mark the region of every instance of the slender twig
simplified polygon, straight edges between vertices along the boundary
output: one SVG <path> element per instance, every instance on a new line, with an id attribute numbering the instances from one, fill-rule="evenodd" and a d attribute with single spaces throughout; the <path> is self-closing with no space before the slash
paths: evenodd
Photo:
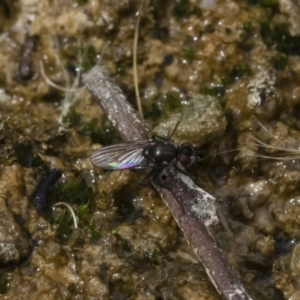
<path id="1" fill-rule="evenodd" d="M 136 22 L 134 34 L 133 49 L 133 74 L 135 93 L 138 110 L 141 117 L 142 119 L 143 117 L 143 113 L 140 96 L 138 82 L 137 63 L 137 49 L 139 32 L 139 28 L 141 15 L 145 6 L 146 0 L 142 0 L 141 6 L 137 13 L 137 17 Z"/>
<path id="2" fill-rule="evenodd" d="M 127 100 L 125 96 L 118 86 L 116 85 L 108 75 L 104 68 L 99 65 L 97 65 L 87 73 L 83 75 L 83 81 L 101 108 L 118 132 L 123 140 L 136 140 L 148 138 L 149 130 L 145 122 L 141 118 L 137 112 Z"/>
<path id="3" fill-rule="evenodd" d="M 74 228 L 77 229 L 78 229 L 77 219 L 73 209 L 68 203 L 64 202 L 58 202 L 54 204 L 53 207 L 59 206 L 63 206 L 67 207 L 71 214 L 73 219 Z"/>
<path id="4" fill-rule="evenodd" d="M 212 225 L 216 223 L 217 219 L 215 212 L 214 197 L 210 195 L 201 189 L 192 181 L 190 177 L 178 172 L 172 165 L 164 169 L 162 173 L 153 180 L 155 185 L 169 209 L 173 214 L 176 221 L 199 259 L 203 264 L 209 277 L 217 290 L 223 299 L 232 300 L 248 300 L 252 299 L 245 290 L 240 281 L 227 262 L 222 251 L 218 247 L 211 233 Z M 95 98 L 109 119 L 120 133 L 124 141 L 128 141 L 136 139 L 143 139 L 147 138 L 148 130 L 144 122 L 129 104 L 121 91 L 107 74 L 105 70 L 100 66 L 96 66 L 87 73 L 83 75 L 83 80 L 91 93 Z"/>
<path id="5" fill-rule="evenodd" d="M 45 71 L 43 61 L 40 60 L 39 63 L 40 71 L 43 78 L 49 86 L 50 86 L 60 91 L 67 92 L 76 92 L 82 88 L 76 88 L 64 87 L 60 86 L 52 81 L 46 74 Z"/>

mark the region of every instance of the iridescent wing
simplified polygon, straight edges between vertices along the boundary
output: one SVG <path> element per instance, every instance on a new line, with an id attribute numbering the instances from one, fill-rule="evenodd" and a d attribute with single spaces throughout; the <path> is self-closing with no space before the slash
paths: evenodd
<path id="1" fill-rule="evenodd" d="M 148 140 L 138 140 L 134 141 L 107 146 L 101 148 L 97 151 L 91 156 L 91 160 L 92 164 L 103 169 L 113 170 L 118 169 L 144 169 L 149 165 L 142 153 L 144 148 L 148 145 L 154 141 Z"/>

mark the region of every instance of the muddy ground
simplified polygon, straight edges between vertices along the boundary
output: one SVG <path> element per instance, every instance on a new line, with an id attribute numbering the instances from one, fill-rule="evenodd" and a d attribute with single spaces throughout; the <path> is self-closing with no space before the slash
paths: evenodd
<path id="1" fill-rule="evenodd" d="M 144 172 L 120 171 L 109 172 L 93 167 L 89 158 L 99 147 L 119 142 L 120 138 L 80 80 L 80 75 L 97 63 L 101 63 L 136 108 L 133 71 L 137 72 L 141 101 L 146 122 L 152 127 L 166 121 L 173 113 L 178 114 L 193 99 L 211 97 L 218 103 L 220 128 L 204 139 L 195 139 L 191 132 L 183 136 L 201 150 L 204 159 L 187 170 L 198 185 L 217 198 L 220 223 L 214 228 L 217 242 L 253 299 L 299 299 L 300 171 L 299 157 L 300 137 L 300 6 L 294 0 L 179 0 L 175 1 L 41 0 L 2 0 L 0 4 L 0 109 L 0 299 L 219 299 L 202 266 L 197 260 L 171 215 L 151 185 L 138 185 Z M 137 69 L 133 68 L 132 56 L 138 17 Z M 71 206 L 79 222 L 75 229 L 69 209 L 56 202 L 65 202 Z M 60 170 L 62 177 L 51 180 L 52 169 Z M 37 190 L 38 183 L 46 179 L 47 185 Z"/>

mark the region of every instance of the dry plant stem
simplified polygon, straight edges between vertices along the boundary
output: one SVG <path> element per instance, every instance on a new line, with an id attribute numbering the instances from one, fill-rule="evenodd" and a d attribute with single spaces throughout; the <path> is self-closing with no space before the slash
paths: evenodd
<path id="1" fill-rule="evenodd" d="M 131 105 L 127 100 L 125 96 L 118 86 L 112 80 L 108 75 L 104 68 L 99 65 L 97 65 L 87 73 L 83 75 L 83 81 L 96 100 L 98 104 L 116 129 L 117 129 L 122 139 L 125 141 L 144 139 L 148 137 L 149 130 L 145 122 L 140 117 L 136 110 Z"/>
<path id="2" fill-rule="evenodd" d="M 252 299 L 247 293 L 241 283 L 228 264 L 221 250 L 218 248 L 214 239 L 210 233 L 210 227 L 216 220 L 214 203 L 214 198 L 210 195 L 201 189 L 187 176 L 178 172 L 172 165 L 163 170 L 153 183 L 162 196 L 164 201 L 174 215 L 174 217 L 195 253 L 206 269 L 208 275 L 222 299 L 235 300 L 247 300 Z M 120 90 L 110 78 L 102 67 L 96 66 L 83 77 L 84 82 L 107 116 L 120 133 L 124 141 L 128 141 L 136 139 L 145 139 L 148 135 L 148 130 L 144 122 L 139 117 Z"/>
<path id="3" fill-rule="evenodd" d="M 197 186 L 189 176 L 178 172 L 174 166 L 167 166 L 155 181 L 154 184 L 172 213 L 187 240 L 192 247 L 194 252 L 202 263 L 207 273 L 222 299 L 238 300 L 245 299 L 252 299 L 248 294 L 228 263 L 222 251 L 217 245 L 210 231 L 212 225 L 216 223 L 217 219 L 215 212 L 215 201 L 214 197 L 207 193 Z M 176 195 L 176 201 L 171 199 Z"/>
<path id="4" fill-rule="evenodd" d="M 136 99 L 139 113 L 140 113 L 141 118 L 145 118 L 143 116 L 143 111 L 142 109 L 140 96 L 138 83 L 137 64 L 137 50 L 138 40 L 139 30 L 140 20 L 141 14 L 145 5 L 145 0 L 142 0 L 141 6 L 137 14 L 137 18 L 136 23 L 134 35 L 133 48 L 133 75 L 135 91 Z"/>

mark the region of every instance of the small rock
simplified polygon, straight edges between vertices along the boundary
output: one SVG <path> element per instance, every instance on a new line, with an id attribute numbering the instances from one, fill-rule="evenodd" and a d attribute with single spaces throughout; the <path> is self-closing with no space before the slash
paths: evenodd
<path id="1" fill-rule="evenodd" d="M 220 104 L 217 98 L 210 96 L 198 95 L 198 96 L 190 100 L 188 105 L 184 106 L 181 111 L 172 114 L 170 118 L 160 124 L 153 130 L 152 134 L 162 137 L 170 138 L 170 134 L 176 129 L 172 138 L 175 144 L 180 144 L 184 142 L 189 142 L 195 147 L 199 147 L 206 142 L 210 141 L 217 137 L 220 137 L 224 132 L 227 125 L 227 122 Z"/>
<path id="2" fill-rule="evenodd" d="M 13 265 L 19 263 L 21 259 L 22 259 L 29 255 L 30 249 L 30 243 L 19 225 L 15 221 L 13 215 L 6 205 L 5 197 L 0 197 L 0 259 L 1 265 Z"/>

